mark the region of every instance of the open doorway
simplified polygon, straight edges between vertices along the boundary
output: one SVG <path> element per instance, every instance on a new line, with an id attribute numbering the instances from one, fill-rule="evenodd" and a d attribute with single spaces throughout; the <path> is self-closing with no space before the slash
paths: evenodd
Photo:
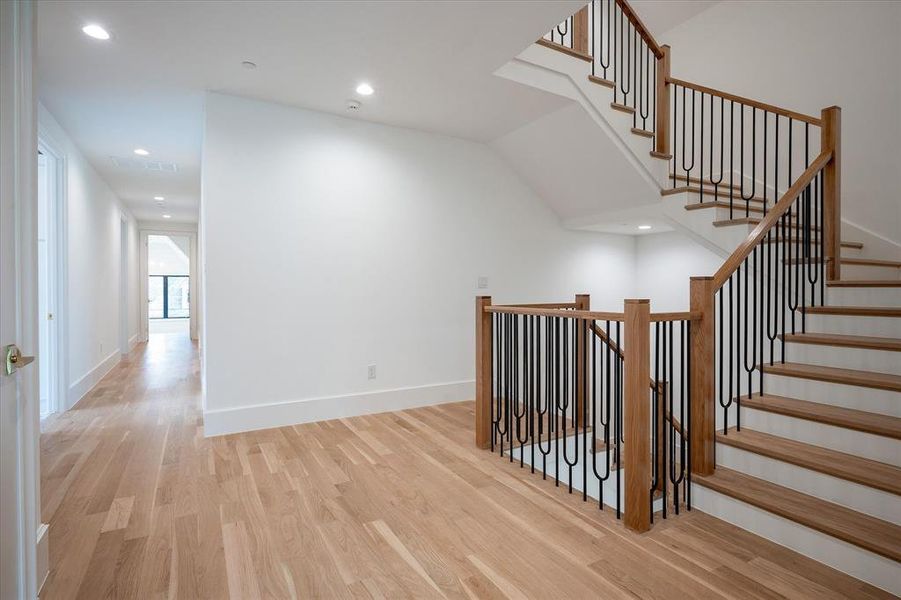
<path id="1" fill-rule="evenodd" d="M 148 329 L 149 336 L 179 336 L 190 337 L 191 301 L 191 240 L 188 235 L 172 233 L 170 234 L 149 234 L 147 240 L 147 251 Z"/>
<path id="2" fill-rule="evenodd" d="M 65 349 L 62 339 L 61 313 L 64 296 L 62 292 L 63 288 L 64 255 L 61 251 L 64 246 L 62 238 L 64 232 L 62 214 L 63 207 L 64 165 L 60 156 L 44 140 L 39 140 L 38 148 L 37 215 L 38 251 L 38 302 L 39 348 L 38 355 L 40 414 L 41 419 L 64 409 L 65 377 Z"/>

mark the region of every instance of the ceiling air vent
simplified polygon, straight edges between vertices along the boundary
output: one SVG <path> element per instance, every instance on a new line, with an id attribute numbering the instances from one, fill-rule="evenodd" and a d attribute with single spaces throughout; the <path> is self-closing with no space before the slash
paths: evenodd
<path id="1" fill-rule="evenodd" d="M 179 170 L 176 163 L 129 157 L 120 157 L 110 156 L 112 162 L 117 168 L 131 170 L 168 173 L 175 173 Z"/>

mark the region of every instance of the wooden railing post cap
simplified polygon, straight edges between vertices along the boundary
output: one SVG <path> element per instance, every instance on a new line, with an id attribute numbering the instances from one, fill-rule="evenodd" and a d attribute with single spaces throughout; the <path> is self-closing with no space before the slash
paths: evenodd
<path id="1" fill-rule="evenodd" d="M 822 112 L 833 111 L 841 111 L 841 107 L 836 105 L 833 105 L 822 109 Z"/>
<path id="2" fill-rule="evenodd" d="M 650 303 L 650 299 L 625 299 L 624 302 L 626 304 L 648 304 Z"/>
<path id="3" fill-rule="evenodd" d="M 691 276 L 690 279 L 692 281 L 707 281 L 712 280 L 715 278 L 712 276 Z"/>

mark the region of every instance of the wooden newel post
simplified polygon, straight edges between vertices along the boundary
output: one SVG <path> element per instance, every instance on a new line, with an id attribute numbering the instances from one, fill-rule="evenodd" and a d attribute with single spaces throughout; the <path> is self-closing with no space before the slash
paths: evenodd
<path id="1" fill-rule="evenodd" d="M 475 438 L 477 447 L 484 449 L 490 447 L 492 389 L 491 388 L 492 366 L 492 320 L 491 313 L 485 311 L 484 308 L 491 306 L 491 296 L 481 296 L 476 298 L 476 325 L 475 329 L 476 351 L 476 377 Z"/>
<path id="2" fill-rule="evenodd" d="M 823 221 L 827 280 L 840 280 L 841 259 L 841 107 L 833 106 L 822 110 L 821 150 L 831 150 L 833 154 L 831 159 L 823 169 Z"/>
<path id="3" fill-rule="evenodd" d="M 588 7 L 586 6 L 573 15 L 572 32 L 572 46 L 574 50 L 584 54 L 590 54 L 589 47 L 589 35 L 588 12 Z"/>
<path id="4" fill-rule="evenodd" d="M 670 92 L 671 88 L 666 81 L 670 76 L 670 49 L 668 45 L 661 46 L 662 56 L 657 59 L 656 82 L 656 97 L 655 152 L 665 155 L 670 155 L 670 144 L 669 140 L 670 130 Z"/>
<path id="5" fill-rule="evenodd" d="M 587 320 L 577 320 L 578 328 L 576 336 L 576 350 L 577 354 L 576 361 L 576 413 L 581 421 L 590 417 L 584 412 L 585 404 L 588 353 L 587 349 L 590 332 L 588 331 L 589 324 Z M 590 295 L 586 294 L 576 294 L 575 299 L 576 309 L 586 311 L 590 310 Z"/>
<path id="6" fill-rule="evenodd" d="M 689 436 L 691 451 L 691 468 L 693 474 L 708 475 L 713 473 L 715 466 L 714 441 L 715 429 L 715 398 L 714 394 L 715 358 L 715 310 L 714 303 L 715 291 L 712 277 L 692 277 L 690 284 L 690 311 L 700 313 L 700 319 L 691 321 L 690 370 L 691 387 L 690 424 Z"/>
<path id="7" fill-rule="evenodd" d="M 649 381 L 650 365 L 650 304 L 648 299 L 625 299 L 624 376 L 623 418 L 625 442 L 623 452 L 625 475 L 625 494 L 624 521 L 626 526 L 638 532 L 647 531 L 650 527 L 651 452 L 650 439 L 651 410 Z"/>

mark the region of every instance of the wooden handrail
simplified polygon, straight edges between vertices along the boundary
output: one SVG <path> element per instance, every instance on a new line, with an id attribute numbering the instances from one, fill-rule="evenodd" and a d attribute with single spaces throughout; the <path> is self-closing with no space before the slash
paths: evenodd
<path id="1" fill-rule="evenodd" d="M 513 314 L 556 317 L 569 318 L 575 318 L 597 320 L 624 321 L 624 313 L 605 312 L 577 310 L 534 308 L 504 305 L 493 305 L 485 308 L 485 312 L 494 313 Z"/>
<path id="2" fill-rule="evenodd" d="M 627 0 L 616 0 L 616 4 L 619 5 L 623 13 L 627 17 L 657 59 L 663 57 L 663 52 L 661 48 L 635 11 L 631 7 Z"/>
<path id="3" fill-rule="evenodd" d="M 755 100 L 687 81 L 671 77 L 666 78 L 667 83 L 677 85 L 746 105 L 750 106 L 817 126 L 822 126 L 822 120 L 816 117 L 778 107 Z"/>
<path id="4" fill-rule="evenodd" d="M 559 303 L 525 303 L 502 305 L 506 307 L 524 308 L 547 309 L 575 309 L 579 307 L 579 304 L 574 302 L 563 302 Z"/>
<path id="5" fill-rule="evenodd" d="M 700 312 L 692 311 L 684 311 L 680 312 L 675 312 L 653 313 L 650 314 L 650 322 L 662 322 L 686 320 L 697 320 L 701 318 Z"/>
<path id="6" fill-rule="evenodd" d="M 749 236 L 730 256 L 717 271 L 713 278 L 713 287 L 714 291 L 718 290 L 738 268 L 771 229 L 777 224 L 779 220 L 801 193 L 812 181 L 819 171 L 825 167 L 832 158 L 833 154 L 831 150 L 824 150 L 813 161 L 753 230 Z"/>

